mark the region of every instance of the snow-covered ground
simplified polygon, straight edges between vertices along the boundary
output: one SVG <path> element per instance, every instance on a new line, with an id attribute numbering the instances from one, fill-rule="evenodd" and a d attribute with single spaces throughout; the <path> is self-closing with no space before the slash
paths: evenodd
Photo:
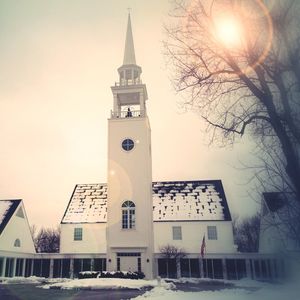
<path id="1" fill-rule="evenodd" d="M 71 281 L 71 279 L 65 278 L 48 278 L 32 276 L 30 277 L 14 277 L 10 278 L 6 277 L 0 277 L 0 283 L 3 284 L 45 284 L 45 283 L 49 284 L 53 284 L 59 282 L 66 282 Z"/>
<path id="2" fill-rule="evenodd" d="M 250 291 L 246 289 L 242 288 L 225 289 L 221 290 L 213 291 L 187 292 L 173 290 L 169 290 L 163 287 L 156 287 L 151 290 L 146 292 L 142 295 L 133 299 L 138 300 L 143 300 L 147 299 L 160 300 L 198 300 L 202 299 L 209 300 L 283 300 L 287 298 L 287 296 L 291 300 L 299 299 L 300 290 L 299 287 L 293 286 L 269 286 L 267 287 L 262 287 L 256 291 Z"/>
<path id="3" fill-rule="evenodd" d="M 183 278 L 185 277 L 178 279 L 168 279 L 168 282 L 171 281 L 175 283 L 190 283 L 194 284 L 217 283 L 215 284 L 220 283 L 219 284 L 223 283 L 234 286 L 234 287 L 245 288 L 260 288 L 268 286 L 273 286 L 274 284 L 269 283 L 260 281 L 252 280 L 248 278 L 244 278 L 240 280 L 225 280 L 221 279 L 201 278 Z"/>
<path id="4" fill-rule="evenodd" d="M 143 279 L 135 280 L 129 279 L 107 278 L 76 279 L 53 279 L 41 278 L 32 276 L 27 278 L 23 277 L 5 278 L 0 278 L 3 284 L 42 284 L 38 287 L 45 289 L 55 288 L 60 289 L 120 289 L 124 288 L 131 289 L 140 289 L 149 287 L 151 288 L 155 287 L 159 285 L 164 288 L 169 289 L 176 287 L 173 283 L 168 283 L 163 280 L 159 283 L 158 280 L 141 280 Z"/>
<path id="5" fill-rule="evenodd" d="M 69 279 L 49 279 L 33 277 L 26 278 L 20 277 L 14 278 L 0 278 L 3 284 L 9 284 L 28 283 L 41 284 L 40 288 L 48 289 L 52 287 L 64 289 L 120 289 L 124 288 L 135 289 L 141 289 L 147 287 L 154 287 L 149 291 L 147 291 L 142 295 L 133 299 L 138 300 L 144 300 L 148 299 L 161 300 L 197 300 L 201 299 L 210 300 L 284 300 L 290 298 L 287 300 L 294 300 L 299 299 L 300 291 L 300 286 L 299 281 L 282 284 L 263 283 L 247 279 L 243 279 L 239 281 L 213 281 L 220 284 L 217 289 L 212 291 L 192 291 L 186 292 L 175 290 L 175 285 L 162 280 L 160 282 L 156 280 L 137 280 L 109 278 L 77 279 L 73 280 Z M 174 280 L 174 283 L 180 283 L 205 285 L 213 280 L 209 279 L 181 279 L 179 280 Z M 224 289 L 220 289 L 221 283 L 231 284 L 232 288 L 225 287 Z"/>
<path id="6" fill-rule="evenodd" d="M 215 282 L 231 284 L 233 288 L 218 289 L 214 291 L 182 292 L 184 291 L 173 290 L 160 286 L 155 287 L 151 290 L 146 292 L 142 295 L 133 299 L 137 300 L 143 300 L 147 299 L 160 300 L 198 300 L 202 299 L 209 300 L 283 300 L 288 297 L 291 300 L 299 299 L 300 291 L 300 286 L 299 282 L 280 284 L 274 284 L 263 282 L 254 281 L 246 278 L 238 281 L 220 280 L 213 280 Z M 210 279 L 199 279 L 183 278 L 178 280 L 171 280 L 174 282 L 199 284 L 213 281 Z"/>
<path id="7" fill-rule="evenodd" d="M 156 287 L 149 291 L 133 299 L 138 300 L 152 299 L 155 300 L 198 300 L 202 299 L 209 300 L 283 300 L 288 296 L 293 298 L 291 299 L 299 299 L 299 292 L 287 290 L 279 289 L 271 290 L 273 289 L 262 289 L 255 292 L 251 292 L 247 290 L 243 289 L 227 289 L 215 291 L 188 292 L 169 290 L 162 287 Z"/>
<path id="8" fill-rule="evenodd" d="M 148 287 L 154 287 L 158 286 L 158 280 L 135 280 L 129 279 L 107 278 L 92 278 L 90 279 L 76 279 L 65 282 L 50 284 L 41 286 L 42 288 L 47 289 L 51 288 L 72 289 L 88 288 L 93 289 L 120 289 L 124 288 L 131 289 L 140 289 Z M 167 283 L 164 281 L 162 281 L 161 284 L 164 288 L 169 289 L 175 285 L 171 283 Z"/>

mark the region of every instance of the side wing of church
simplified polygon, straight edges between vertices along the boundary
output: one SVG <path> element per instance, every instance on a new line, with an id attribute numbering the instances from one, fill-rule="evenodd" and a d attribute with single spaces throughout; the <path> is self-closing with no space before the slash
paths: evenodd
<path id="1" fill-rule="evenodd" d="M 220 180 L 213 180 L 209 181 L 188 181 L 152 182 L 152 205 L 154 240 L 154 255 L 159 256 L 161 248 L 167 245 L 172 245 L 185 250 L 190 257 L 199 257 L 203 236 L 206 236 L 206 252 L 218 254 L 235 253 L 233 238 L 232 226 L 230 213 L 224 191 Z M 106 258 L 107 239 L 106 234 L 108 223 L 107 205 L 108 201 L 107 184 L 78 184 L 75 188 L 61 223 L 61 253 L 101 254 Z M 123 219 L 121 204 L 116 212 L 117 217 L 111 222 L 122 231 Z M 130 240 L 130 244 L 134 245 L 134 238 Z"/>
<path id="2" fill-rule="evenodd" d="M 34 245 L 31 233 L 24 206 L 22 200 L 16 199 L 18 200 L 0 200 L 0 251 L 9 251 L 19 253 L 35 253 Z"/>

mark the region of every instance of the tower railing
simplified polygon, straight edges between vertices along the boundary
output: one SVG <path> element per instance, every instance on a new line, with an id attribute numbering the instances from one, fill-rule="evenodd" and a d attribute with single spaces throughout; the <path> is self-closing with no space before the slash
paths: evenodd
<path id="1" fill-rule="evenodd" d="M 136 79 L 134 80 L 130 79 L 126 80 L 122 79 L 121 82 L 115 82 L 115 86 L 129 86 L 142 84 L 142 80 L 140 79 Z"/>
<path id="2" fill-rule="evenodd" d="M 144 117 L 145 115 L 145 111 L 143 110 L 135 110 L 131 111 L 111 111 L 111 117 L 112 119 L 123 118 L 135 118 Z"/>

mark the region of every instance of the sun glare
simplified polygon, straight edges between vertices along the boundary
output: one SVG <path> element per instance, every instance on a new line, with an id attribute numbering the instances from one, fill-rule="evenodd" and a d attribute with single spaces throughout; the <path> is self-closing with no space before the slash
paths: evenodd
<path id="1" fill-rule="evenodd" d="M 241 44 L 242 38 L 241 25 L 236 19 L 227 17 L 229 18 L 217 18 L 219 19 L 215 21 L 215 27 L 216 35 L 217 39 L 223 43 L 226 47 L 231 48 L 239 47 Z"/>

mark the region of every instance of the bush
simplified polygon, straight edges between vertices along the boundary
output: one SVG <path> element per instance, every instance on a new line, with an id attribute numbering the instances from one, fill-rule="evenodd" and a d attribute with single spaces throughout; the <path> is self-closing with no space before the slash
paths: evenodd
<path id="1" fill-rule="evenodd" d="M 106 271 L 82 271 L 84 272 L 79 272 L 78 277 L 78 279 L 93 278 L 114 278 L 133 279 L 143 279 L 145 276 L 146 275 L 142 272 L 121 271 L 114 271 L 110 272 Z"/>
<path id="2" fill-rule="evenodd" d="M 93 278 L 97 278 L 97 277 L 100 272 L 96 271 L 82 271 L 84 272 L 79 272 L 78 277 L 78 279 Z"/>

